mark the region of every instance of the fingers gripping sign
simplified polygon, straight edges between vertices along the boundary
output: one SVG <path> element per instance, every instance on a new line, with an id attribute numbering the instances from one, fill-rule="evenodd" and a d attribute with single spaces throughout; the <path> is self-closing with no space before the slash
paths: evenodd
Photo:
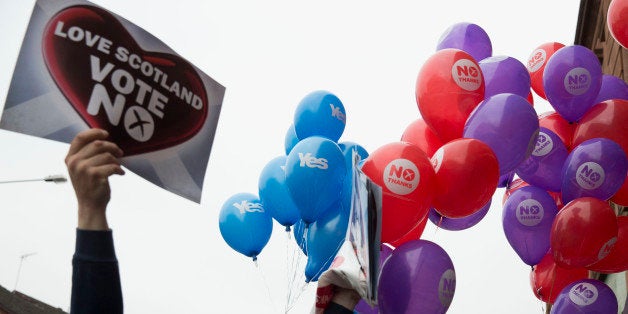
<path id="1" fill-rule="evenodd" d="M 105 213 L 107 204 L 110 199 L 110 189 L 108 178 L 113 174 L 124 175 L 124 171 L 121 167 L 119 158 L 123 155 L 122 150 L 114 143 L 106 140 L 109 135 L 107 131 L 99 129 L 89 129 L 78 134 L 71 143 L 65 162 L 78 200 L 78 228 L 90 230 L 104 230 L 108 229 Z"/>

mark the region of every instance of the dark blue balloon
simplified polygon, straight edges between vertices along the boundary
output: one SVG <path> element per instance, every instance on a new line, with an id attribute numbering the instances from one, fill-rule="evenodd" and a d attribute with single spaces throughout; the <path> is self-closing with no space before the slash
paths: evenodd
<path id="1" fill-rule="evenodd" d="M 285 182 L 285 173 L 284 169 L 287 158 L 286 156 L 278 156 L 268 162 L 261 172 L 258 185 L 260 199 L 264 207 L 273 218 L 282 225 L 288 228 L 299 220 L 300 214 L 296 205 L 293 201 L 289 190 Z"/>
<path id="2" fill-rule="evenodd" d="M 265 210 L 259 199 L 256 195 L 249 193 L 239 193 L 234 195 L 225 201 L 221 209 L 219 217 L 219 226 L 222 237 L 229 246 L 236 251 L 255 260 L 270 239 L 273 224 L 272 218 Z"/>
<path id="3" fill-rule="evenodd" d="M 558 211 L 555 201 L 548 192 L 538 187 L 532 186 L 525 186 L 513 192 L 504 203 L 502 215 L 502 222 L 504 231 L 508 242 L 525 264 L 532 266 L 537 265 L 547 253 L 550 247 L 550 236 L 552 224 Z"/>
<path id="4" fill-rule="evenodd" d="M 299 139 L 304 139 L 311 136 L 320 136 L 325 137 L 335 142 L 339 139 L 344 131 L 346 123 L 346 114 L 344 106 L 337 96 L 327 91 L 320 90 L 312 92 L 304 97 L 299 104 L 296 109 L 294 117 L 294 123 L 296 134 Z"/>
<path id="5" fill-rule="evenodd" d="M 317 221 L 310 225 L 306 231 L 307 247 L 307 253 L 308 259 L 305 268 L 305 276 L 307 282 L 316 281 L 323 272 L 328 269 L 345 239 L 349 220 L 350 210 L 343 208 L 338 202 L 330 207 Z"/>
<path id="6" fill-rule="evenodd" d="M 626 174 L 628 170 L 628 162 L 625 154 L 622 148 L 615 142 L 607 138 L 594 138 L 583 142 L 574 148 L 568 156 L 562 169 L 562 181 L 561 194 L 564 205 L 577 198 L 586 197 L 594 197 L 601 200 L 607 200 L 614 195 L 621 186 L 626 178 Z"/>
<path id="7" fill-rule="evenodd" d="M 340 198 L 343 184 L 347 171 L 344 156 L 336 143 L 326 138 L 318 136 L 311 136 L 300 141 L 292 150 L 287 158 L 285 170 L 286 174 L 286 182 L 293 200 L 299 210 L 301 219 L 307 224 L 314 222 L 319 216 Z"/>
<path id="8" fill-rule="evenodd" d="M 516 173 L 521 179 L 530 184 L 547 190 L 556 192 L 560 191 L 562 182 L 562 168 L 568 155 L 568 150 L 558 135 L 554 132 L 541 126 L 535 147 L 530 156 L 517 167 Z"/>
<path id="9" fill-rule="evenodd" d="M 286 133 L 285 138 L 284 144 L 285 150 L 286 155 L 288 155 L 292 149 L 299 141 L 298 137 L 297 137 L 295 129 L 294 124 L 291 124 Z"/>

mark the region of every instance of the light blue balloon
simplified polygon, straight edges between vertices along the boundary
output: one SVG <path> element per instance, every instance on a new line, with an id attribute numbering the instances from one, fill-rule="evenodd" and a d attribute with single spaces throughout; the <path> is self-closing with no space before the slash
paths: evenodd
<path id="1" fill-rule="evenodd" d="M 288 155 L 292 149 L 299 141 L 298 137 L 297 137 L 295 129 L 294 124 L 291 124 L 286 133 L 284 143 L 286 155 Z"/>
<path id="2" fill-rule="evenodd" d="M 293 200 L 299 210 L 301 219 L 307 224 L 314 222 L 321 214 L 340 198 L 343 183 L 346 173 L 346 168 L 344 156 L 336 143 L 326 138 L 318 136 L 313 136 L 304 139 L 297 143 L 288 156 L 285 169 L 286 173 L 286 182 Z"/>
<path id="3" fill-rule="evenodd" d="M 255 260 L 270 239 L 273 225 L 272 218 L 265 210 L 259 199 L 256 195 L 249 193 L 239 193 L 234 195 L 225 201 L 221 209 L 219 219 L 219 226 L 222 237 L 229 246 L 236 251 Z"/>
<path id="4" fill-rule="evenodd" d="M 307 248 L 307 253 L 308 259 L 305 268 L 305 272 L 306 282 L 317 281 L 320 275 L 330 267 L 340 247 L 345 240 L 349 219 L 350 209 L 342 207 L 338 201 L 306 230 Z"/>
<path id="5" fill-rule="evenodd" d="M 297 106 L 294 117 L 294 123 L 296 134 L 299 139 L 304 139 L 311 136 L 320 136 L 325 137 L 335 142 L 340 138 L 345 128 L 346 122 L 346 114 L 344 106 L 337 96 L 327 91 L 320 90 L 312 92 L 305 96 Z"/>
<path id="6" fill-rule="evenodd" d="M 296 205 L 293 201 L 288 188 L 285 182 L 285 173 L 284 169 L 287 158 L 286 156 L 278 156 L 269 161 L 263 169 L 259 178 L 258 186 L 260 199 L 264 207 L 274 219 L 289 230 L 291 226 L 299 220 L 300 215 Z"/>

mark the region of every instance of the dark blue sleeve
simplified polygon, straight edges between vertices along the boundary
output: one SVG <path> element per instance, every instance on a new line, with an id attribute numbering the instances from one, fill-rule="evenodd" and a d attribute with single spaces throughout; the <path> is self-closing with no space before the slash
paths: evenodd
<path id="1" fill-rule="evenodd" d="M 353 314 L 354 312 L 355 311 L 345 308 L 346 307 L 340 305 L 333 302 L 331 302 L 324 311 L 324 314 Z"/>
<path id="2" fill-rule="evenodd" d="M 71 314 L 81 314 L 85 313 L 94 314 L 104 313 L 109 314 L 123 313 L 123 304 L 118 264 L 114 248 L 112 231 L 90 231 L 77 229 L 75 254 L 72 262 L 73 266 L 71 300 Z"/>

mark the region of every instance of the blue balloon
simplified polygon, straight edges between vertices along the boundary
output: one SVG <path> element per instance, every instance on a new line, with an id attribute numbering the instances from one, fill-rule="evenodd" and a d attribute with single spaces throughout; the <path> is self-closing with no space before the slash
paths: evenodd
<path id="1" fill-rule="evenodd" d="M 299 138 L 297 137 L 295 129 L 294 124 L 291 124 L 286 133 L 284 142 L 285 150 L 286 155 L 288 155 L 294 146 L 299 142 Z"/>
<path id="2" fill-rule="evenodd" d="M 345 141 L 338 144 L 340 148 L 343 153 L 345 160 L 347 172 L 344 180 L 343 189 L 341 193 L 342 203 L 343 208 L 350 208 L 351 206 L 352 191 L 353 181 L 353 174 L 352 170 L 353 164 L 352 157 L 353 159 L 353 151 L 356 151 L 359 157 L 358 166 L 359 168 L 361 164 L 369 155 L 365 148 L 356 143 L 350 142 Z"/>
<path id="3" fill-rule="evenodd" d="M 308 260 L 305 269 L 306 282 L 317 281 L 319 277 L 332 263 L 340 247 L 345 240 L 349 219 L 350 210 L 341 206 L 338 201 L 315 222 L 309 226 L 306 232 Z"/>
<path id="4" fill-rule="evenodd" d="M 287 158 L 285 170 L 286 174 L 286 182 L 293 200 L 299 210 L 301 219 L 307 224 L 314 222 L 320 215 L 339 199 L 347 170 L 343 154 L 336 143 L 326 138 L 318 136 L 311 136 L 300 141 L 292 150 Z"/>
<path id="5" fill-rule="evenodd" d="M 615 142 L 607 138 L 594 138 L 583 142 L 574 148 L 569 154 L 562 169 L 562 177 L 561 196 L 564 204 L 581 197 L 594 197 L 601 200 L 607 200 L 613 196 L 622 185 L 626 178 L 626 174 L 628 170 L 628 163 L 626 155 L 621 147 Z"/>
<path id="6" fill-rule="evenodd" d="M 304 139 L 311 136 L 320 136 L 325 137 L 335 142 L 340 138 L 345 128 L 346 122 L 346 115 L 344 106 L 337 96 L 327 91 L 320 90 L 312 92 L 304 97 L 299 104 L 296 109 L 294 117 L 294 123 L 296 134 L 299 139 Z"/>
<path id="7" fill-rule="evenodd" d="M 239 193 L 234 195 L 225 201 L 221 209 L 219 217 L 219 226 L 222 237 L 229 246 L 236 251 L 255 260 L 270 239 L 273 225 L 272 218 L 265 210 L 259 199 L 256 195 L 249 193 Z"/>
<path id="8" fill-rule="evenodd" d="M 300 248 L 303 253 L 307 256 L 306 241 L 305 233 L 306 227 L 305 223 L 301 220 L 299 219 L 294 225 L 292 230 L 294 238 L 295 241 Z"/>
<path id="9" fill-rule="evenodd" d="M 284 169 L 287 158 L 286 156 L 278 156 L 268 162 L 261 172 L 258 185 L 260 199 L 264 207 L 273 218 L 287 229 L 299 220 L 300 216 L 297 206 L 293 201 L 288 188 L 285 182 L 285 173 Z"/>

